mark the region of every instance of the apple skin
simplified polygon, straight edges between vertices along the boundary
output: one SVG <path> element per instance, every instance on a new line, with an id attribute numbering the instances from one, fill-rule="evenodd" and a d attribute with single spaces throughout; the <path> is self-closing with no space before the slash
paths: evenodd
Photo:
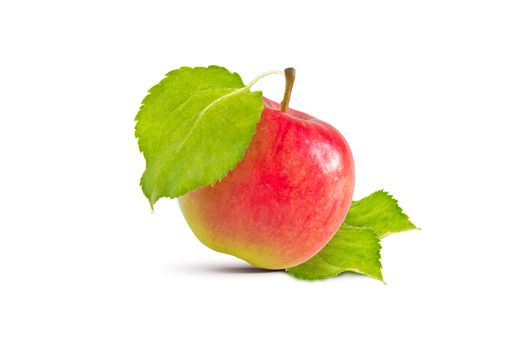
<path id="1" fill-rule="evenodd" d="M 280 112 L 280 104 L 264 98 L 264 109 L 252 140 L 243 158 L 231 172 L 215 185 L 197 189 L 179 198 L 180 207 L 190 227 L 200 241 L 211 249 L 236 256 L 255 266 L 267 269 L 282 269 L 300 264 L 312 257 L 325 246 L 339 228 L 349 209 L 353 194 L 355 179 L 354 163 L 351 151 L 343 136 L 332 126 L 304 113 L 291 109 L 286 112 Z"/>

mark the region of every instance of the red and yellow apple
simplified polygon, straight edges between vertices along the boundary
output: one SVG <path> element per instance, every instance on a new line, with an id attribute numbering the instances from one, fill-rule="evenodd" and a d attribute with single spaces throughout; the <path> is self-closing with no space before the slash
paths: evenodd
<path id="1" fill-rule="evenodd" d="M 352 200 L 354 185 L 354 164 L 350 148 L 344 138 L 335 128 L 307 114 L 287 108 L 291 83 L 282 105 L 264 98 L 264 109 L 253 138 L 243 158 L 229 174 L 214 185 L 197 189 L 179 198 L 180 207 L 190 227 L 200 241 L 211 249 L 236 256 L 255 266 L 268 269 L 281 269 L 298 265 L 311 258 L 327 244 L 344 220 Z"/>

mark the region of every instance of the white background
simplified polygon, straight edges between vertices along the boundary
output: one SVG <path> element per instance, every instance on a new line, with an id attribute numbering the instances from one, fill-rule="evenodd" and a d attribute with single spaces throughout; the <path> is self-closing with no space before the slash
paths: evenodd
<path id="1" fill-rule="evenodd" d="M 2 1 L 0 9 L 0 349 L 344 349 L 452 349 L 457 348 L 524 349 L 524 300 L 524 233 L 525 8 L 521 1 L 439 1 L 284 2 L 214 1 L 119 2 L 103 1 Z M 145 166 L 133 135 L 134 117 L 147 90 L 173 68 L 217 64 L 240 73 L 246 82 L 264 71 L 294 66 L 298 71 L 291 106 L 331 123 L 345 135 L 353 150 L 357 169 L 356 199 L 382 187 L 396 196 L 404 209 L 423 230 L 394 235 L 382 241 L 385 284 L 350 273 L 321 283 L 298 281 L 281 272 L 261 272 L 232 257 L 215 253 L 198 242 L 185 223 L 175 200 L 160 200 L 153 215 L 137 183 Z M 284 85 L 282 77 L 273 76 L 255 85 L 271 98 L 279 101 Z"/>

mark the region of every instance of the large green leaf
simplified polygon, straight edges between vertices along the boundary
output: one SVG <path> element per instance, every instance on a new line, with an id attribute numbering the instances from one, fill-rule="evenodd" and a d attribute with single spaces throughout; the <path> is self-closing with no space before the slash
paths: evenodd
<path id="1" fill-rule="evenodd" d="M 149 95 L 143 100 L 141 108 L 136 117 L 136 136 L 146 161 L 146 169 L 141 180 L 141 186 L 152 207 L 160 197 L 177 197 L 197 188 L 212 184 L 223 178 L 242 158 L 251 140 L 263 109 L 262 92 L 251 92 L 238 75 L 218 66 L 191 68 L 185 67 L 169 72 L 161 82 L 149 90 Z"/>

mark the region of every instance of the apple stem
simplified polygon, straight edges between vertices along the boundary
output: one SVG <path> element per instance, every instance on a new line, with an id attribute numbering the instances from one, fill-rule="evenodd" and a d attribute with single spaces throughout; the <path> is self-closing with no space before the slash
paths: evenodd
<path id="1" fill-rule="evenodd" d="M 295 79 L 295 69 L 291 67 L 284 69 L 284 72 L 286 81 L 285 90 L 282 102 L 281 103 L 281 112 L 287 112 L 290 100 L 293 87 Z"/>

